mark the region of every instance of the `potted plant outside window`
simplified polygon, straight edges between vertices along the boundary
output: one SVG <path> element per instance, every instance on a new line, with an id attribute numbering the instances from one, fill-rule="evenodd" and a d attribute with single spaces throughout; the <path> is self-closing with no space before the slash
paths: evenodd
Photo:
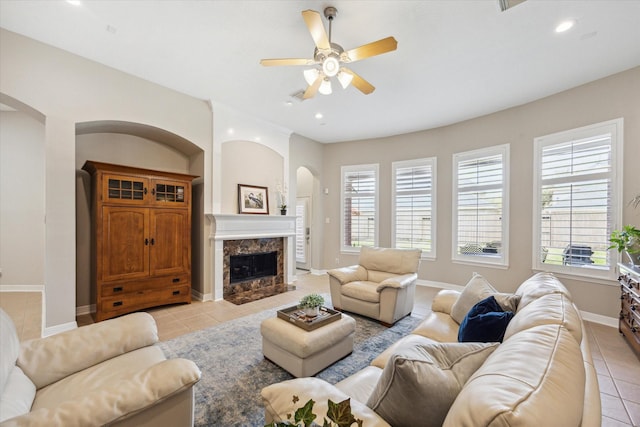
<path id="1" fill-rule="evenodd" d="M 310 294 L 301 298 L 299 302 L 298 307 L 304 311 L 306 316 L 313 317 L 317 316 L 319 313 L 319 309 L 324 303 L 324 299 L 321 295 L 315 294 Z"/>

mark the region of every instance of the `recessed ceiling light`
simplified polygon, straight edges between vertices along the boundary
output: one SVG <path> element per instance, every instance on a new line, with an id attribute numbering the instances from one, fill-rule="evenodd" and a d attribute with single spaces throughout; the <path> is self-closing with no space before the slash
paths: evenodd
<path id="1" fill-rule="evenodd" d="M 81 1 L 79 0 L 66 0 L 67 2 L 68 3 L 75 6 L 79 6 L 81 5 Z"/>
<path id="2" fill-rule="evenodd" d="M 256 142 L 260 142 L 261 140 L 262 139 L 258 136 L 256 136 L 255 138 L 254 136 L 254 141 Z"/>
<path id="3" fill-rule="evenodd" d="M 555 31 L 555 32 L 560 33 L 566 32 L 567 31 L 571 29 L 576 23 L 577 22 L 573 19 L 570 19 L 563 21 L 556 26 Z"/>
<path id="4" fill-rule="evenodd" d="M 315 116 L 316 119 L 322 119 L 323 117 L 322 113 L 316 113 Z"/>
<path id="5" fill-rule="evenodd" d="M 290 107 L 293 105 L 292 101 L 285 101 L 284 104 L 285 106 Z"/>
<path id="6" fill-rule="evenodd" d="M 233 132 L 235 132 L 233 128 L 228 128 L 227 131 L 228 134 L 231 135 L 235 133 Z"/>

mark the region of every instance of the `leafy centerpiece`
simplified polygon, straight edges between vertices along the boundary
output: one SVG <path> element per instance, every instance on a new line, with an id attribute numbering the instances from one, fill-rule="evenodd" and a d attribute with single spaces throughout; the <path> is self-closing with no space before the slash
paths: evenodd
<path id="1" fill-rule="evenodd" d="M 324 303 L 324 299 L 321 295 L 313 293 L 305 296 L 301 298 L 299 302 L 298 307 L 304 311 L 306 316 L 313 317 L 317 316 L 319 313 L 319 309 Z"/>
<path id="2" fill-rule="evenodd" d="M 625 225 L 622 230 L 615 230 L 612 232 L 609 240 L 612 244 L 608 249 L 616 249 L 627 256 L 631 264 L 636 265 L 640 265 L 640 230 L 634 226 L 630 225 Z"/>

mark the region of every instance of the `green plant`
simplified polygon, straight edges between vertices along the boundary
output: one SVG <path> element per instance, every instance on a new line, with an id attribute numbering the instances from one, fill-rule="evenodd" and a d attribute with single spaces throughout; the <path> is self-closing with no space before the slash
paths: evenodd
<path id="1" fill-rule="evenodd" d="M 609 248 L 610 249 L 614 248 L 621 252 L 625 250 L 630 253 L 636 253 L 640 252 L 640 235 L 640 230 L 634 226 L 630 225 L 625 225 L 622 230 L 613 230 L 609 239 L 612 244 Z"/>
<path id="2" fill-rule="evenodd" d="M 298 305 L 299 308 L 310 308 L 319 307 L 323 305 L 325 301 L 321 295 L 315 294 L 310 294 L 301 298 Z"/>
<path id="3" fill-rule="evenodd" d="M 287 205 L 286 204 L 282 204 L 281 206 L 280 204 L 280 210 L 285 210 L 287 209 Z"/>
<path id="4" fill-rule="evenodd" d="M 349 398 L 341 402 L 335 403 L 329 399 L 328 403 L 327 418 L 324 418 L 322 427 L 349 427 L 356 422 L 358 427 L 362 427 L 363 421 L 355 417 L 351 412 L 350 400 Z M 309 427 L 315 425 L 319 425 L 314 422 L 318 416 L 313 413 L 313 406 L 316 402 L 310 399 L 305 405 L 297 409 L 294 414 L 287 414 L 287 421 L 275 422 L 265 425 L 265 427 L 288 427 L 292 426 L 301 427 Z M 292 400 L 294 404 L 298 402 L 299 398 L 294 395 Z"/>

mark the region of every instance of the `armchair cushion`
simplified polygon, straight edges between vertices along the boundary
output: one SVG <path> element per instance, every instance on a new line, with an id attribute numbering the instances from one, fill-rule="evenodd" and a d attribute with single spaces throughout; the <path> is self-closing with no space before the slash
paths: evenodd
<path id="1" fill-rule="evenodd" d="M 378 248 L 362 246 L 359 259 L 359 265 L 368 270 L 380 271 L 387 272 L 399 275 L 416 272 L 418 268 L 420 260 L 421 250 L 417 249 L 402 249 Z"/>
<path id="2" fill-rule="evenodd" d="M 435 343 L 424 345 L 415 345 L 399 349 L 388 361 L 375 389 L 366 404 L 393 426 L 411 426 L 440 427 L 458 394 L 467 380 L 484 362 L 487 357 L 495 350 L 497 344 L 490 345 L 477 343 Z M 420 396 L 420 404 L 416 404 L 416 396 Z"/>
<path id="3" fill-rule="evenodd" d="M 398 289 L 405 288 L 415 281 L 417 278 L 417 273 L 411 273 L 398 276 L 388 278 L 379 283 L 377 287 L 376 291 L 379 292 L 386 288 L 393 288 Z"/>
<path id="4" fill-rule="evenodd" d="M 378 289 L 378 284 L 373 282 L 363 281 L 353 281 L 355 282 L 350 282 L 342 286 L 341 291 L 343 295 L 359 300 L 377 303 L 380 301 L 380 295 Z"/>
<path id="5" fill-rule="evenodd" d="M 44 338 L 27 341 L 23 343 L 17 364 L 34 383 L 38 389 L 42 388 L 65 377 L 119 355 L 153 344 L 158 341 L 157 327 L 152 316 L 147 313 L 141 312 L 118 318 L 112 319 Z M 49 366 L 49 369 L 42 369 L 43 366 Z"/>

